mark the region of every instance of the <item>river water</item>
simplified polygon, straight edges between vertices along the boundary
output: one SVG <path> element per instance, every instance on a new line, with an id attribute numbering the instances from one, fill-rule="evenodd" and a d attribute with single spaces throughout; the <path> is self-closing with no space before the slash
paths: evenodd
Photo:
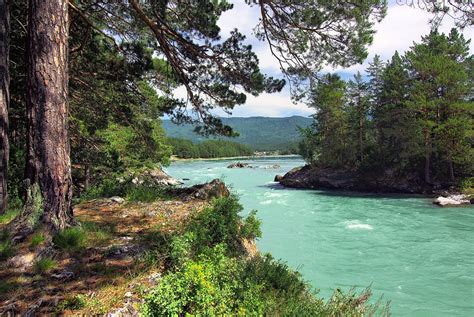
<path id="1" fill-rule="evenodd" d="M 432 205 L 430 199 L 412 196 L 355 194 L 325 191 L 284 189 L 272 182 L 275 174 L 283 174 L 292 168 L 304 164 L 300 158 L 263 158 L 244 161 L 259 168 L 249 169 L 230 169 L 226 168 L 233 160 L 175 162 L 165 170 L 176 178 L 185 178 L 188 185 L 209 181 L 215 178 L 222 178 L 239 196 L 247 214 L 252 209 L 258 209 L 257 215 L 262 221 L 263 237 L 257 242 L 259 249 L 285 261 L 292 267 L 299 270 L 305 279 L 316 289 L 320 289 L 319 296 L 328 298 L 336 288 L 347 290 L 354 286 L 359 290 L 371 285 L 375 300 L 382 295 L 391 302 L 393 316 L 474 316 L 474 207 L 442 208 Z M 280 168 L 269 168 L 277 163 Z"/>

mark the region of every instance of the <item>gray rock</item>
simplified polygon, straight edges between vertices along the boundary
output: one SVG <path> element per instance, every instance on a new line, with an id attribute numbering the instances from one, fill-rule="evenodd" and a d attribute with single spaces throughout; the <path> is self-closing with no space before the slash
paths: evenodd
<path id="1" fill-rule="evenodd" d="M 116 203 L 120 204 L 125 202 L 125 199 L 121 197 L 117 196 L 114 196 L 110 198 L 110 201 Z"/>

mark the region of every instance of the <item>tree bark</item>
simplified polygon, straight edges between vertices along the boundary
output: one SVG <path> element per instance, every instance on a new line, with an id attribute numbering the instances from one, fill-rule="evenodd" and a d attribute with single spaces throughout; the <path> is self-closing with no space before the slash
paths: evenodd
<path id="1" fill-rule="evenodd" d="M 449 176 L 450 180 L 450 181 L 453 185 L 455 181 L 454 166 L 453 162 L 451 158 L 449 158 L 448 161 Z"/>
<path id="2" fill-rule="evenodd" d="M 9 6 L 9 0 L 0 0 L 0 214 L 4 213 L 7 207 L 8 196 L 7 187 L 9 152 L 8 127 L 9 123 L 8 116 L 9 100 L 10 102 L 9 85 L 10 80 L 9 73 L 9 43 L 10 39 Z"/>
<path id="3" fill-rule="evenodd" d="M 28 80 L 27 112 L 28 122 L 28 138 L 27 177 L 32 188 L 39 185 L 43 211 L 40 219 L 53 231 L 61 230 L 74 223 L 71 204 L 72 196 L 72 186 L 70 156 L 70 147 L 68 137 L 68 28 L 68 0 L 30 0 L 28 10 L 28 70 L 27 74 Z"/>
<path id="4" fill-rule="evenodd" d="M 425 131 L 425 172 L 424 170 L 425 178 L 425 183 L 427 184 L 431 184 L 431 151 L 432 153 L 431 142 L 429 132 L 430 131 Z"/>

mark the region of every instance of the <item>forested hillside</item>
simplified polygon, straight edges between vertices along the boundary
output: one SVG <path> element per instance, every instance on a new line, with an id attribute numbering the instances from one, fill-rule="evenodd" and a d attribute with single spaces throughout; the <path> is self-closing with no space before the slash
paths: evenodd
<path id="1" fill-rule="evenodd" d="M 232 138 L 224 138 L 224 139 L 240 143 L 249 146 L 253 149 L 259 151 L 283 151 L 297 148 L 298 141 L 300 138 L 299 128 L 307 128 L 312 122 L 313 119 L 299 116 L 294 116 L 283 118 L 257 117 L 239 118 L 241 117 L 222 118 L 223 123 L 232 127 L 234 131 L 238 132 L 239 136 Z M 206 137 L 196 134 L 192 125 L 178 125 L 174 124 L 169 120 L 163 120 L 162 125 L 168 135 L 172 137 L 191 140 L 193 142 L 199 142 L 207 139 Z"/>

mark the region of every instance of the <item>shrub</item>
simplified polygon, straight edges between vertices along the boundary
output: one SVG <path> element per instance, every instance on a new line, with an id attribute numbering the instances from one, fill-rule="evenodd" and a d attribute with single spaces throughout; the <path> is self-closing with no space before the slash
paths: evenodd
<path id="1" fill-rule="evenodd" d="M 71 227 L 73 228 L 68 228 L 58 233 L 53 239 L 53 243 L 58 247 L 64 250 L 73 252 L 78 251 L 84 248 L 85 244 L 86 238 L 85 232 L 79 227 Z"/>
<path id="2" fill-rule="evenodd" d="M 53 259 L 45 257 L 40 259 L 35 262 L 33 268 L 34 272 L 38 274 L 42 274 L 46 273 L 50 271 L 56 266 L 56 262 Z"/>
<path id="3" fill-rule="evenodd" d="M 261 222 L 256 216 L 256 210 L 254 210 L 250 212 L 250 213 L 244 221 L 242 226 L 241 229 L 241 236 L 246 239 L 253 239 L 260 238 L 262 234 L 261 229 Z"/>
<path id="4" fill-rule="evenodd" d="M 255 212 L 251 213 L 247 221 L 243 221 L 242 217 L 239 214 L 243 209 L 235 196 L 218 198 L 214 200 L 212 206 L 204 209 L 196 217 L 189 225 L 188 231 L 193 231 L 196 237 L 195 242 L 197 249 L 204 247 L 212 247 L 218 244 L 222 243 L 227 246 L 227 250 L 232 254 L 237 254 L 241 252 L 241 242 L 242 238 L 251 238 L 260 236 L 260 222 L 255 216 Z"/>
<path id="5" fill-rule="evenodd" d="M 240 311 L 246 312 L 246 315 L 259 315 L 263 309 L 263 302 L 254 299 L 257 292 L 247 294 L 238 298 L 234 294 L 243 292 L 239 289 L 243 285 L 238 281 L 239 267 L 237 260 L 225 256 L 225 246 L 218 245 L 199 256 L 199 260 L 186 262 L 180 270 L 167 275 L 161 281 L 157 288 L 153 289 L 146 297 L 142 312 L 146 316 L 175 316 L 184 314 L 213 316 L 222 315 L 234 315 Z"/>

